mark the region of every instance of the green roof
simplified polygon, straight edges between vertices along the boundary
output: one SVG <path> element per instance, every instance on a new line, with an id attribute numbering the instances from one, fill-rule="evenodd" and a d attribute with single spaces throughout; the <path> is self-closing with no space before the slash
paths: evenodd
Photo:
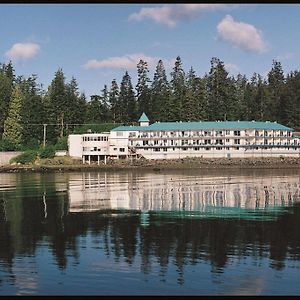
<path id="1" fill-rule="evenodd" d="M 148 128 L 148 126 L 119 126 L 115 128 L 110 131 L 136 131 L 145 130 L 143 129 Z"/>
<path id="2" fill-rule="evenodd" d="M 251 129 L 274 130 L 284 130 L 293 131 L 293 129 L 280 124 L 275 122 L 271 122 L 241 121 L 204 121 L 202 122 L 157 122 L 152 124 L 148 126 L 120 126 L 112 130 L 115 131 L 150 131 L 173 130 L 214 130 L 214 129 L 218 130 Z"/>
<path id="3" fill-rule="evenodd" d="M 149 122 L 149 120 L 145 113 L 143 112 L 139 120 L 137 121 L 142 122 Z"/>

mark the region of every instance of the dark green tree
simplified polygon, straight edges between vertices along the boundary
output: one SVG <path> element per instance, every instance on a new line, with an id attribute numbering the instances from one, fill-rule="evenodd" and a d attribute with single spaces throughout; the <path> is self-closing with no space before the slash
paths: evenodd
<path id="1" fill-rule="evenodd" d="M 266 102 L 267 109 L 265 112 L 265 116 L 268 120 L 282 122 L 283 118 L 284 118 L 282 109 L 285 105 L 283 92 L 285 81 L 283 70 L 280 62 L 273 60 L 272 68 L 268 74 L 267 103 Z"/>
<path id="2" fill-rule="evenodd" d="M 11 99 L 8 112 L 8 115 L 4 123 L 4 129 L 3 138 L 9 141 L 19 147 L 22 145 L 23 139 L 23 134 L 24 128 L 23 119 L 24 99 L 21 88 L 18 83 L 14 88 L 12 92 Z"/>
<path id="3" fill-rule="evenodd" d="M 293 71 L 288 74 L 286 79 L 286 83 L 284 89 L 285 100 L 284 105 L 281 102 L 282 116 L 282 123 L 295 129 L 300 132 L 300 71 Z"/>
<path id="4" fill-rule="evenodd" d="M 44 104 L 45 106 L 45 112 L 47 117 L 44 123 L 51 124 L 47 129 L 47 137 L 49 141 L 55 142 L 59 136 L 62 137 L 64 132 L 64 128 L 66 123 L 66 117 L 69 113 L 69 106 L 66 87 L 65 82 L 65 77 L 62 69 L 58 69 L 58 70 L 55 74 L 53 79 L 48 89 Z"/>
<path id="5" fill-rule="evenodd" d="M 14 70 L 11 62 L 10 61 L 7 65 L 5 64 L 0 65 L 0 137 L 1 139 L 4 129 L 4 122 L 7 117 L 8 113 L 9 105 L 15 79 Z"/>
<path id="6" fill-rule="evenodd" d="M 131 77 L 126 70 L 124 77 L 123 75 L 122 81 L 120 87 L 120 92 L 119 99 L 120 107 L 123 111 L 120 111 L 121 115 L 120 121 L 128 123 L 129 122 L 133 122 L 137 121 L 137 105 L 132 85 L 131 81 Z"/>
<path id="7" fill-rule="evenodd" d="M 186 82 L 186 92 L 184 104 L 182 110 L 183 108 L 183 117 L 184 115 L 183 121 L 196 121 L 200 119 L 200 104 L 201 102 L 199 98 L 199 97 L 203 96 L 201 95 L 200 80 L 196 76 L 194 69 L 191 67 L 187 75 Z"/>
<path id="8" fill-rule="evenodd" d="M 172 72 L 171 73 L 171 82 L 170 80 L 171 91 L 170 104 L 169 111 L 170 117 L 169 121 L 179 121 L 185 119 L 185 117 L 183 111 L 183 107 L 185 104 L 186 97 L 185 74 L 183 69 L 181 59 L 179 55 L 176 59 L 174 67 Z"/>
<path id="9" fill-rule="evenodd" d="M 119 88 L 116 79 L 113 79 L 111 85 L 111 87 L 109 93 L 109 100 L 110 112 L 113 123 L 122 121 L 121 120 L 121 110 L 120 112 L 121 106 L 119 102 Z"/>
<path id="10" fill-rule="evenodd" d="M 236 79 L 235 80 L 234 88 L 235 86 L 234 92 L 235 92 L 233 104 L 231 110 L 231 114 L 233 119 L 236 120 L 248 120 L 247 108 L 246 97 L 246 93 L 247 79 L 245 75 L 239 74 L 238 74 Z"/>
<path id="11" fill-rule="evenodd" d="M 138 78 L 138 82 L 136 86 L 137 96 L 137 112 L 140 116 L 143 112 L 147 114 L 145 115 L 150 115 L 151 103 L 150 105 L 151 97 L 150 90 L 148 84 L 151 81 L 148 77 L 149 69 L 148 71 L 148 66 L 147 62 L 146 62 L 141 59 L 137 65 Z"/>
<path id="12" fill-rule="evenodd" d="M 42 99 L 42 94 L 43 92 L 37 82 L 37 75 L 33 75 L 25 79 L 19 79 L 19 85 L 22 91 L 24 102 L 22 113 L 22 118 L 24 127 L 23 130 L 23 143 L 30 147 L 37 146 L 42 142 L 43 138 L 43 126 L 42 126 L 44 119 L 44 109 Z"/>
<path id="13" fill-rule="evenodd" d="M 267 83 L 263 80 L 262 76 L 256 73 L 254 73 L 251 79 L 249 84 L 246 88 L 247 96 L 246 100 L 248 109 L 249 118 L 250 120 L 261 121 L 265 120 L 265 112 L 267 109 Z"/>
<path id="14" fill-rule="evenodd" d="M 103 107 L 101 101 L 101 96 L 99 95 L 93 95 L 92 94 L 91 99 L 87 104 L 86 117 L 86 123 L 99 124 L 103 122 L 102 118 L 103 116 Z"/>
<path id="15" fill-rule="evenodd" d="M 211 61 L 211 66 L 210 71 L 208 75 L 207 86 L 207 96 L 208 114 L 210 120 L 222 120 L 231 119 L 232 117 L 230 114 L 230 109 L 232 106 L 233 97 L 232 93 L 232 89 L 230 89 L 231 83 L 228 77 L 228 73 L 225 68 L 224 63 L 214 56 Z"/>
<path id="16" fill-rule="evenodd" d="M 151 121 L 166 121 L 169 119 L 170 95 L 170 89 L 165 70 L 164 65 L 162 60 L 159 60 L 156 68 L 151 86 L 151 111 L 148 116 Z"/>

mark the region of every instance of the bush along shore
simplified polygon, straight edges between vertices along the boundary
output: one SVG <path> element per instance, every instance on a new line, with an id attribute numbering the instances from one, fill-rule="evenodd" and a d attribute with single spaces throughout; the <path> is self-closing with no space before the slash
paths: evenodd
<path id="1" fill-rule="evenodd" d="M 90 164 L 83 164 L 81 160 L 68 157 L 38 158 L 31 162 L 20 163 L 12 160 L 11 164 L 0 167 L 0 172 L 21 172 L 25 171 L 40 172 L 47 172 L 90 171 L 105 171 L 112 170 L 112 171 L 136 169 L 147 169 L 157 171 L 162 170 L 197 169 L 220 169 L 241 168 L 245 169 L 249 168 L 254 169 L 300 169 L 300 158 L 283 157 L 277 158 L 249 158 L 245 159 L 239 158 L 232 159 L 226 158 L 190 158 L 166 160 L 148 160 L 144 159 L 134 160 L 108 160 L 106 165 L 101 161 L 99 165 L 95 161 Z"/>

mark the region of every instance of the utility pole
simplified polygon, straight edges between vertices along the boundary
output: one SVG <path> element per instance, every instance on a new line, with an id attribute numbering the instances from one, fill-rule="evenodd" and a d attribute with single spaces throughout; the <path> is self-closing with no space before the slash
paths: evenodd
<path id="1" fill-rule="evenodd" d="M 45 148 L 46 144 L 46 128 L 47 124 L 43 124 L 44 128 L 43 142 L 43 145 Z"/>

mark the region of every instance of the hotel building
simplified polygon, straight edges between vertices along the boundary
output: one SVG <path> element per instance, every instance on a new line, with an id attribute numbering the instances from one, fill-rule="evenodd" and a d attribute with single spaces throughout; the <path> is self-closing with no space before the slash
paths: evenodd
<path id="1" fill-rule="evenodd" d="M 69 135 L 68 142 L 70 156 L 80 158 L 85 162 L 97 161 L 104 160 L 106 164 L 107 159 L 115 159 L 138 158 L 143 157 L 147 159 L 178 159 L 188 157 L 219 158 L 282 157 L 300 157 L 300 138 L 295 135 L 293 129 L 277 123 L 268 121 L 264 122 L 250 121 L 217 121 L 213 122 L 209 121 L 191 122 L 157 122 L 150 125 L 147 116 L 143 113 L 139 120 L 139 126 L 120 126 L 113 129 L 109 132 L 101 133 L 97 133 L 75 134 Z"/>

